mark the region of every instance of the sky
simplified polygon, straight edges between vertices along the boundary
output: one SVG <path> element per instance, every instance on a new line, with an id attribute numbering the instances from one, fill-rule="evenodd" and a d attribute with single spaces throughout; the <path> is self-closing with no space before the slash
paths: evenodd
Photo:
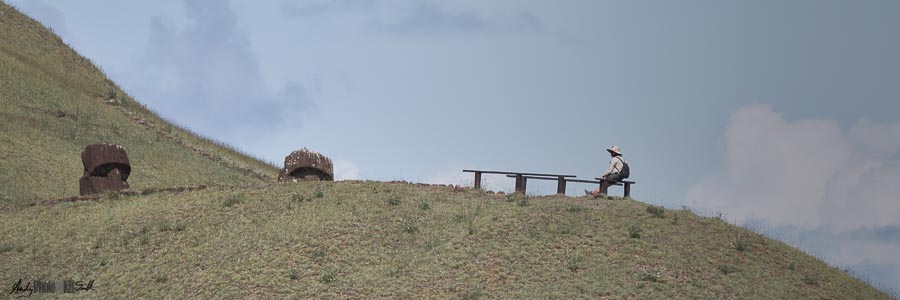
<path id="1" fill-rule="evenodd" d="M 290 151 L 305 147 L 333 158 L 337 179 L 401 180 L 471 185 L 472 174 L 460 172 L 465 168 L 574 174 L 584 179 L 600 176 L 609 160 L 605 148 L 619 144 L 632 169 L 633 197 L 645 202 L 717 216 L 792 244 L 887 291 L 900 289 L 900 175 L 900 17 L 900 1 L 722 1 L 470 0 L 444 1 L 405 0 L 137 1 L 88 0 L 82 1 L 6 0 L 61 35 L 64 41 L 94 62 L 131 95 L 167 119 L 278 165 Z M 487 188 L 511 191 L 513 182 L 501 176 L 485 176 Z M 540 195 L 555 192 L 554 182 L 529 182 L 529 191 Z M 566 193 L 573 196 L 592 186 L 572 185 Z"/>

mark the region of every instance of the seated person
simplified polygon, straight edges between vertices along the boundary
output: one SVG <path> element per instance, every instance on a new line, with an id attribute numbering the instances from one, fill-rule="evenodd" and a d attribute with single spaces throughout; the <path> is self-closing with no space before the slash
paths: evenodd
<path id="1" fill-rule="evenodd" d="M 624 159 L 620 149 L 618 146 L 615 145 L 606 150 L 610 153 L 611 157 L 607 171 L 601 176 L 601 186 L 593 191 L 585 190 L 585 194 L 594 196 L 603 195 L 605 196 L 609 187 L 610 186 L 621 181 L 625 178 L 622 173 L 627 163 Z"/>

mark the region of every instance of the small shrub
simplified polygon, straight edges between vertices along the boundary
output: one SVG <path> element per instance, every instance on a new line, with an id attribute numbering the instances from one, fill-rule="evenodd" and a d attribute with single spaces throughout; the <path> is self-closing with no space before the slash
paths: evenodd
<path id="1" fill-rule="evenodd" d="M 749 250 L 749 242 L 739 237 L 734 244 L 734 248 L 738 251 L 740 252 L 744 252 Z"/>
<path id="2" fill-rule="evenodd" d="M 312 253 L 312 257 L 315 259 L 322 258 L 326 256 L 326 251 L 321 249 L 317 249 Z"/>
<path id="3" fill-rule="evenodd" d="M 336 274 L 332 271 L 327 271 L 321 276 L 320 281 L 320 282 L 324 284 L 328 284 L 335 281 L 336 277 Z"/>
<path id="4" fill-rule="evenodd" d="M 301 276 L 300 272 L 296 269 L 290 269 L 288 273 L 288 278 L 292 280 L 296 280 L 301 278 Z"/>
<path id="5" fill-rule="evenodd" d="M 463 214 L 456 214 L 454 215 L 454 219 L 456 222 L 460 222 L 466 219 L 466 216 Z"/>
<path id="6" fill-rule="evenodd" d="M 154 278 L 153 278 L 156 283 L 165 283 L 169 280 L 168 279 L 165 275 L 155 275 Z"/>
<path id="7" fill-rule="evenodd" d="M 0 254 L 1 254 L 12 251 L 14 248 L 13 246 L 7 245 L 4 245 L 0 246 Z"/>
<path id="8" fill-rule="evenodd" d="M 660 273 L 654 273 L 651 272 L 647 273 L 643 273 L 639 275 L 639 280 L 641 281 L 654 282 L 662 282 L 662 277 Z"/>
<path id="9" fill-rule="evenodd" d="M 524 207 L 529 205 L 529 201 L 527 196 L 523 196 L 519 198 L 517 202 L 517 205 L 521 207 Z"/>
<path id="10" fill-rule="evenodd" d="M 317 187 L 315 191 L 314 196 L 316 198 L 323 198 L 324 196 L 324 191 L 321 187 Z"/>
<path id="11" fill-rule="evenodd" d="M 309 199 L 299 194 L 294 194 L 291 196 L 291 200 L 294 202 L 299 203 L 312 201 Z"/>
<path id="12" fill-rule="evenodd" d="M 642 229 L 638 223 L 633 223 L 628 227 L 629 237 L 632 238 L 638 239 L 641 237 Z"/>
<path id="13" fill-rule="evenodd" d="M 242 194 L 234 194 L 224 199 L 223 204 L 224 207 L 232 207 L 243 202 L 244 200 L 244 195 Z"/>
<path id="14" fill-rule="evenodd" d="M 651 205 L 646 208 L 647 212 L 654 216 L 658 218 L 664 218 L 665 210 L 665 208 L 659 206 Z"/>
<path id="15" fill-rule="evenodd" d="M 388 204 L 392 206 L 396 206 L 401 204 L 401 201 L 399 197 L 397 196 L 391 196 L 387 201 Z"/>
<path id="16" fill-rule="evenodd" d="M 478 290 L 470 290 L 465 292 L 460 295 L 460 299 L 465 300 L 472 300 L 481 299 L 485 297 L 486 296 L 482 291 Z"/>
<path id="17" fill-rule="evenodd" d="M 677 212 L 673 212 L 673 216 L 671 224 L 674 225 L 676 225 L 678 223 L 679 219 L 679 214 Z"/>
<path id="18" fill-rule="evenodd" d="M 404 221 L 402 225 L 403 229 L 404 232 L 412 234 L 417 233 L 420 231 L 417 225 L 414 221 L 410 220 L 406 220 L 408 221 Z"/>
<path id="19" fill-rule="evenodd" d="M 584 211 L 585 209 L 584 207 L 580 205 L 574 204 L 575 205 L 570 205 L 565 209 L 569 212 L 577 213 L 580 212 Z"/>
<path id="20" fill-rule="evenodd" d="M 567 267 L 570 271 L 575 272 L 584 268 L 582 267 L 583 263 L 583 259 L 580 256 L 576 256 L 571 258 L 567 261 Z"/>
<path id="21" fill-rule="evenodd" d="M 118 94 L 116 89 L 113 87 L 109 87 L 107 93 L 107 100 L 110 99 L 117 99 Z"/>
<path id="22" fill-rule="evenodd" d="M 808 274 L 804 276 L 803 282 L 808 285 L 812 285 L 815 286 L 819 285 L 819 280 L 816 276 L 809 274 Z"/>
<path id="23" fill-rule="evenodd" d="M 429 210 L 431 207 L 431 205 L 427 202 L 424 200 L 422 200 L 419 206 L 420 209 L 425 210 Z"/>
<path id="24" fill-rule="evenodd" d="M 719 265 L 718 268 L 722 273 L 726 275 L 739 272 L 739 270 L 737 267 L 730 265 L 725 264 L 723 265 Z"/>
<path id="25" fill-rule="evenodd" d="M 162 220 L 158 226 L 158 231 L 161 232 L 165 232 L 172 231 L 173 229 L 171 225 L 167 222 L 163 221 Z"/>

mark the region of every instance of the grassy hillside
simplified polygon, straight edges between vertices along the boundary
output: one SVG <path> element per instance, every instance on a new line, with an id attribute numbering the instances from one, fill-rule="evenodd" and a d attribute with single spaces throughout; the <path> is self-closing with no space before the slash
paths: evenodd
<path id="1" fill-rule="evenodd" d="M 142 196 L 108 196 L 101 200 L 22 208 L 15 212 L 4 212 L 0 218 L 0 266 L 0 283 L 13 283 L 20 278 L 68 278 L 94 280 L 96 290 L 82 293 L 100 298 L 132 298 L 165 295 L 178 299 L 200 298 L 367 297 L 513 298 L 762 299 L 885 299 L 890 297 L 798 250 L 714 218 L 702 218 L 688 211 L 648 211 L 648 205 L 636 201 L 559 197 L 499 198 L 475 191 L 453 192 L 446 188 L 370 182 L 278 184 L 242 189 L 215 188 L 179 194 L 161 193 Z"/>
<path id="2" fill-rule="evenodd" d="M 129 181 L 134 188 L 145 188 L 204 184 L 255 184 L 276 176 L 277 169 L 260 161 L 189 133 L 162 120 L 127 95 L 89 61 L 65 45 L 60 38 L 38 23 L 0 1 L 0 207 L 17 206 L 39 200 L 77 195 L 81 166 L 80 154 L 87 144 L 102 142 L 122 144 L 128 152 L 134 170 Z"/>
<path id="3" fill-rule="evenodd" d="M 162 298 L 364 298 L 379 297 L 490 298 L 695 299 L 883 299 L 889 296 L 792 247 L 713 218 L 700 217 L 688 211 L 670 211 L 631 200 L 549 197 L 500 197 L 476 191 L 453 192 L 445 187 L 369 182 L 274 184 L 276 168 L 165 122 L 123 92 L 90 62 L 40 25 L 0 1 L 0 238 L 0 284 L 6 293 L 17 280 L 94 280 L 94 289 L 75 296 L 105 299 Z M 59 202 L 47 200 L 77 195 L 81 170 L 80 153 L 86 145 L 100 141 L 125 145 L 133 165 L 130 192 L 103 194 L 99 199 L 77 202 Z M 161 188 L 211 184 L 210 189 L 169 193 Z"/>

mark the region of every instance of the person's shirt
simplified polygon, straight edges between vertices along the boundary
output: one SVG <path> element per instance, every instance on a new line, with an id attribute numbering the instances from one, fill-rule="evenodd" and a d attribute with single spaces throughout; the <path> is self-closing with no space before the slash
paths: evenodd
<path id="1" fill-rule="evenodd" d="M 609 175 L 613 173 L 618 173 L 622 171 L 624 167 L 625 159 L 621 156 L 614 156 L 616 157 L 612 157 L 607 170 L 600 178 L 604 178 Z"/>

